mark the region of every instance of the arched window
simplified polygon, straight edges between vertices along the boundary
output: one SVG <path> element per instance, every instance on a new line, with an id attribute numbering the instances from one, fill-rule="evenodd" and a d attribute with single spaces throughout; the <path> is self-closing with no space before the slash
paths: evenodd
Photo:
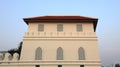
<path id="1" fill-rule="evenodd" d="M 85 53 L 84 48 L 80 47 L 78 50 L 79 61 L 80 60 L 85 60 Z"/>
<path id="2" fill-rule="evenodd" d="M 36 50 L 35 55 L 35 60 L 42 60 L 42 50 L 39 46 Z"/>
<path id="3" fill-rule="evenodd" d="M 57 60 L 63 60 L 63 50 L 60 46 L 57 50 Z"/>

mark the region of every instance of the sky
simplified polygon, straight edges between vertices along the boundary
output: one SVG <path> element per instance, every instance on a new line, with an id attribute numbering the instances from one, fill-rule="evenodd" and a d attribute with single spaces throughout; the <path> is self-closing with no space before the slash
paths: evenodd
<path id="1" fill-rule="evenodd" d="M 120 29 L 120 0 L 0 0 L 0 51 L 8 50 L 12 48 L 17 48 L 19 43 L 22 41 L 25 32 L 27 32 L 27 28 L 28 28 L 26 24 L 23 20 L 23 18 L 38 16 L 51 15 L 74 15 L 87 16 L 97 18 L 99 19 L 97 26 L 96 33 L 97 33 L 99 50 L 100 57 L 103 65 L 110 65 L 117 62 L 120 62 Z"/>

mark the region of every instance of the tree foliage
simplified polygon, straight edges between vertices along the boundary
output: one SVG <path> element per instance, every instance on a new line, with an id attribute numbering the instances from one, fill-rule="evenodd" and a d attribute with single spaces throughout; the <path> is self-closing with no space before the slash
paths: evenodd
<path id="1" fill-rule="evenodd" d="M 120 67 L 120 64 L 115 64 L 115 67 Z"/>

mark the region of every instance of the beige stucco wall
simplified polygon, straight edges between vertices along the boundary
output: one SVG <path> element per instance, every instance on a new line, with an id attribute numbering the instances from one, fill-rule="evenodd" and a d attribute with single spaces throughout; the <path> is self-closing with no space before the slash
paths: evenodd
<path id="1" fill-rule="evenodd" d="M 57 32 L 57 24 L 59 23 L 46 23 L 48 22 L 44 23 L 39 23 L 35 22 L 37 23 L 29 23 L 28 32 L 38 32 L 38 24 L 44 24 L 44 32 Z M 63 24 L 63 32 L 76 32 L 76 24 L 79 24 L 75 22 L 71 23 L 60 23 Z M 90 23 L 81 22 L 81 23 L 83 27 L 83 32 L 93 32 L 94 30 L 93 29 L 93 25 L 94 24 Z"/>
<path id="2" fill-rule="evenodd" d="M 85 54 L 86 60 L 99 60 L 99 56 L 98 51 L 97 41 L 95 40 L 92 41 L 88 40 L 84 41 L 80 39 L 78 39 L 74 41 L 74 39 L 70 40 L 52 40 L 54 41 L 49 40 L 45 39 L 47 40 L 38 40 L 34 39 L 36 40 L 25 40 L 23 43 L 23 47 L 22 51 L 21 60 L 34 60 L 35 58 L 35 52 L 36 48 L 41 47 L 42 49 L 42 51 L 43 55 L 42 60 L 56 60 L 56 55 L 57 49 L 58 47 L 62 47 L 64 52 L 64 60 L 78 60 L 78 48 L 83 47 L 85 50 Z M 30 54 L 29 52 L 30 50 Z"/>
<path id="3" fill-rule="evenodd" d="M 1 67 L 35 67 L 35 65 L 40 65 L 40 67 L 58 67 L 58 65 L 62 65 L 62 67 L 80 67 L 80 65 L 84 65 L 86 67 L 101 67 L 101 66 L 100 62 L 94 61 L 85 61 L 87 62 L 80 61 L 82 62 L 78 61 L 18 61 L 16 62 L 12 61 L 10 62 L 0 62 L 1 63 L 0 66 Z"/>
<path id="4" fill-rule="evenodd" d="M 23 41 L 23 45 L 21 57 L 21 60 L 34 60 L 35 58 L 35 52 L 36 48 L 41 47 L 42 49 L 42 60 L 56 60 L 56 52 L 58 47 L 62 47 L 64 52 L 64 60 L 78 60 L 78 48 L 83 47 L 85 50 L 85 56 L 86 60 L 100 60 L 99 56 L 97 40 L 96 34 L 94 33 L 93 24 L 94 23 L 84 23 L 86 22 L 81 23 L 83 28 L 83 31 L 81 33 L 77 33 L 76 28 L 76 24 L 79 24 L 77 23 L 62 23 L 63 25 L 63 30 L 62 37 L 60 34 L 56 36 L 54 36 L 56 35 L 51 33 L 57 32 L 57 23 L 51 23 L 53 22 L 49 23 L 44 23 L 44 32 L 46 33 L 41 32 L 38 33 L 38 25 L 39 23 L 35 22 L 37 23 L 29 23 L 29 26 L 28 31 L 26 36 L 25 34 Z M 47 34 L 48 32 L 51 32 L 48 37 Z M 71 32 L 68 37 L 68 35 L 67 32 Z M 42 33 L 45 35 L 43 37 L 41 34 Z M 73 37 L 74 35 L 75 37 L 75 38 Z M 30 53 L 27 52 L 31 51 L 30 52 Z M 73 34 L 76 33 L 78 34 Z M 62 38 L 64 39 L 59 39 Z M 41 24 L 43 24 L 42 22 Z M 32 35 L 31 33 L 32 31 Z M 87 33 L 88 32 L 90 33 Z M 38 35 L 35 35 L 36 34 Z M 39 36 L 40 35 L 42 36 Z M 43 38 L 45 39 L 42 39 Z M 56 38 L 58 39 L 55 39 Z"/>
<path id="5" fill-rule="evenodd" d="M 40 65 L 40 67 L 58 67 L 59 64 L 63 66 L 61 67 L 80 67 L 80 65 L 85 65 L 85 67 L 101 67 L 100 57 L 99 56 L 98 46 L 97 39 L 95 31 L 94 33 L 93 24 L 91 23 L 81 23 L 83 27 L 83 31 L 81 32 L 77 32 L 76 29 L 76 24 L 78 23 L 63 23 L 63 32 L 57 32 L 57 23 L 46 23 L 48 22 L 44 23 L 44 32 L 38 32 L 38 23 L 29 23 L 28 27 L 28 31 L 25 34 L 23 40 L 23 42 L 21 56 L 20 60 L 16 61 L 0 61 L 0 67 L 35 67 L 35 65 Z M 35 60 L 35 51 L 37 47 L 41 47 L 42 49 L 42 60 Z M 83 47 L 85 51 L 85 60 L 78 60 L 78 48 L 81 48 L 79 47 Z M 56 60 L 57 49 L 58 47 L 62 47 L 63 51 L 63 54 L 64 60 Z"/>
<path id="6" fill-rule="evenodd" d="M 35 64 L 26 64 L 28 65 L 22 64 L 23 65 L 19 64 L 15 65 L 17 64 L 14 65 L 8 64 L 3 64 L 5 65 L 0 65 L 0 67 L 36 67 Z M 67 64 L 69 65 L 62 65 L 62 67 L 79 67 L 81 66 L 77 64 L 77 65 L 72 64 L 74 65 L 70 64 Z M 49 65 L 40 65 L 40 67 L 58 67 L 58 65 L 51 65 L 47 64 Z M 99 65 L 84 65 L 84 67 L 102 67 Z"/>

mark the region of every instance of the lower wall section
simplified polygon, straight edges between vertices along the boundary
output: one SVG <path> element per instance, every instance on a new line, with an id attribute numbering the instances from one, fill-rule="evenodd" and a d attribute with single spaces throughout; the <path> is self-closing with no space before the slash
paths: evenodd
<path id="1" fill-rule="evenodd" d="M 38 67 L 36 66 L 35 65 L 33 66 L 29 65 L 25 66 L 27 65 L 23 66 L 25 65 L 21 66 L 18 65 L 14 66 L 10 66 L 12 65 L 6 66 L 7 65 L 3 66 L 0 66 L 1 67 Z M 49 65 L 45 66 L 47 65 L 43 66 L 45 65 L 40 65 L 39 67 L 58 67 L 58 65 Z M 65 66 L 67 65 L 62 65 L 62 67 L 80 67 L 80 65 L 69 65 Z M 98 65 L 99 66 L 88 66 L 84 65 L 84 67 L 102 67 Z"/>
<path id="2" fill-rule="evenodd" d="M 85 65 L 83 66 L 82 67 L 101 67 L 101 62 L 99 61 L 64 61 L 60 60 L 62 61 L 0 61 L 0 67 L 81 67 L 80 65 Z M 35 66 L 38 65 L 40 66 Z M 60 65 L 62 66 L 57 66 Z"/>
<path id="3" fill-rule="evenodd" d="M 28 65 L 26 66 L 0 66 L 1 67 L 38 67 L 34 65 L 35 66 Z M 71 65 L 73 66 L 69 65 L 68 66 L 62 65 L 62 67 L 80 67 L 80 65 Z M 48 66 L 50 65 L 46 66 L 38 66 L 41 67 L 59 67 L 56 65 Z M 88 66 L 84 65 L 84 67 L 102 67 L 100 66 Z"/>

